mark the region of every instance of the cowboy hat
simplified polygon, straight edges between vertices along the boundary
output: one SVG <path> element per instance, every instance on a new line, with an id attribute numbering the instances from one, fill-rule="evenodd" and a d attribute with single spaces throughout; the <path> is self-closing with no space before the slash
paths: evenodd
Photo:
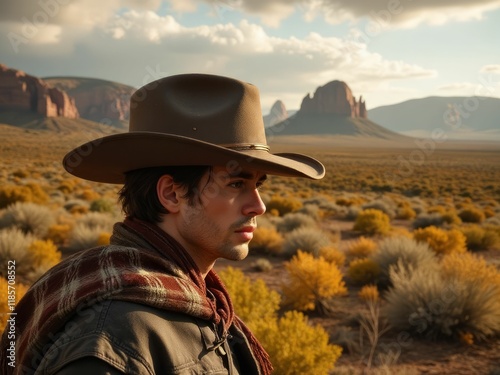
<path id="1" fill-rule="evenodd" d="M 131 96 L 129 132 L 110 135 L 86 143 L 69 152 L 63 159 L 64 168 L 73 175 L 89 180 L 108 183 L 124 183 L 125 172 L 148 167 L 202 165 L 237 166 L 241 168 L 250 167 L 270 174 L 321 179 L 325 173 L 324 166 L 317 160 L 304 155 L 291 153 L 271 154 L 266 139 L 258 89 L 254 85 L 226 77 L 202 74 L 182 74 L 159 79 L 140 88 Z"/>

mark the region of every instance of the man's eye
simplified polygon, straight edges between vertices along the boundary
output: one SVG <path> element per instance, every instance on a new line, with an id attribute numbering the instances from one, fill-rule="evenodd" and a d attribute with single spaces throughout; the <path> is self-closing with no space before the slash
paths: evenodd
<path id="1" fill-rule="evenodd" d="M 242 181 L 237 181 L 230 183 L 229 186 L 235 188 L 241 188 L 244 184 L 244 182 Z"/>

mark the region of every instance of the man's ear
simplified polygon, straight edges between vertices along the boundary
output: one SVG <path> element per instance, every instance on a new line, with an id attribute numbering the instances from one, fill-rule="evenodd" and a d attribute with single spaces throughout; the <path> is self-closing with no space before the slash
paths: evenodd
<path id="1" fill-rule="evenodd" d="M 159 178 L 157 185 L 157 195 L 159 200 L 162 205 L 167 211 L 171 213 L 177 213 L 180 209 L 180 205 L 179 196 L 183 192 L 179 191 L 179 187 L 175 184 L 173 178 L 169 175 L 164 175 Z"/>

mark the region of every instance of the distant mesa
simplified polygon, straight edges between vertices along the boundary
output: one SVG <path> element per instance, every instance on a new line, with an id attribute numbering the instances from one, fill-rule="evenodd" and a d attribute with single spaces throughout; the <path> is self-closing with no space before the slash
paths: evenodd
<path id="1" fill-rule="evenodd" d="M 7 66 L 0 64 L 0 109 L 29 112 L 46 117 L 63 117 L 73 119 L 79 118 L 79 113 L 74 100 L 63 90 L 51 87 L 41 79 L 27 74 L 22 71 L 8 68 Z"/>
<path id="2" fill-rule="evenodd" d="M 100 79 L 69 77 L 48 77 L 43 79 L 52 86 L 65 91 L 74 99 L 81 117 L 93 121 L 124 129 L 128 128 L 128 122 L 130 114 L 130 98 L 132 94 L 136 89 L 130 86 Z"/>
<path id="3" fill-rule="evenodd" d="M 365 103 L 360 95 L 359 101 L 354 97 L 351 90 L 345 82 L 334 80 L 323 86 L 317 88 L 312 98 L 309 93 L 305 96 L 301 103 L 300 112 L 303 114 L 334 114 L 352 117 L 353 118 L 367 118 L 367 112 Z"/>
<path id="4" fill-rule="evenodd" d="M 272 106 L 269 114 L 264 116 L 264 121 L 265 127 L 269 127 L 274 125 L 288 118 L 288 113 L 286 108 L 284 104 L 281 100 L 277 100 Z"/>
<path id="5" fill-rule="evenodd" d="M 369 120 L 365 102 L 361 97 L 357 101 L 348 85 L 345 82 L 334 80 L 316 89 L 313 96 L 308 93 L 302 101 L 300 110 L 288 118 L 267 129 L 268 135 L 276 136 L 285 135 L 341 135 L 371 137 L 394 140 L 406 137 L 391 131 Z"/>

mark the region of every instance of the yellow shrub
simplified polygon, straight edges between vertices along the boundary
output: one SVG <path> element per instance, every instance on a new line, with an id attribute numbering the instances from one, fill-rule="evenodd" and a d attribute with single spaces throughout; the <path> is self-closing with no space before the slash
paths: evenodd
<path id="1" fill-rule="evenodd" d="M 61 258 L 61 254 L 57 248 L 51 240 L 36 240 L 31 243 L 28 249 L 29 258 L 34 269 L 37 269 L 41 267 L 49 268 L 55 265 L 60 262 Z"/>
<path id="2" fill-rule="evenodd" d="M 381 211 L 376 209 L 367 209 L 360 212 L 357 217 L 354 225 L 353 229 L 369 235 L 382 234 L 387 234 L 391 228 L 390 223 L 390 219 L 388 215 Z"/>
<path id="3" fill-rule="evenodd" d="M 8 305 L 9 297 L 9 290 L 13 296 L 12 291 L 15 291 L 15 303 L 17 304 L 27 291 L 28 287 L 18 282 L 12 284 L 10 290 L 8 282 L 5 278 L 1 277 L 0 278 L 0 332 L 4 332 L 3 331 L 6 326 L 8 317 L 7 313 L 11 312 Z"/>
<path id="4" fill-rule="evenodd" d="M 330 374 L 342 352 L 341 347 L 329 344 L 329 335 L 320 325 L 314 326 L 309 325 L 306 317 L 301 313 L 294 311 L 288 311 L 278 320 L 273 320 L 267 321 L 261 318 L 261 324 L 254 332 L 268 353 L 275 369 L 273 374 L 280 375 L 302 375 L 307 374 L 322 375 L 326 375 Z"/>
<path id="5" fill-rule="evenodd" d="M 83 189 L 77 196 L 77 198 L 82 199 L 88 201 L 92 201 L 97 199 L 101 196 L 98 193 L 93 190 L 88 188 L 89 189 Z"/>
<path id="6" fill-rule="evenodd" d="M 37 184 L 29 183 L 25 185 L 5 185 L 0 188 L 0 208 L 4 208 L 13 203 L 18 202 L 30 202 L 40 204 L 44 204 L 48 202 L 49 198 L 43 189 Z"/>
<path id="7" fill-rule="evenodd" d="M 349 243 L 347 250 L 348 257 L 353 258 L 361 258 L 368 257 L 376 251 L 377 245 L 372 239 L 362 236 L 356 240 Z"/>
<path id="8" fill-rule="evenodd" d="M 482 227 L 478 225 L 471 225 L 459 228 L 466 238 L 467 248 L 471 250 L 487 250 L 491 248 L 497 248 L 500 244 L 500 236 L 493 228 L 489 227 Z"/>
<path id="9" fill-rule="evenodd" d="M 319 256 L 323 258 L 330 263 L 332 263 L 338 266 L 338 267 L 342 267 L 345 263 L 346 257 L 344 253 L 334 246 L 325 246 L 319 249 Z"/>
<path id="10" fill-rule="evenodd" d="M 51 240 L 56 244 L 63 244 L 69 236 L 70 233 L 72 228 L 71 225 L 67 224 L 55 224 L 51 226 L 50 226 L 47 233 L 46 238 L 46 239 Z"/>
<path id="11" fill-rule="evenodd" d="M 78 180 L 74 179 L 68 179 L 61 181 L 61 182 L 57 189 L 66 194 L 73 192 L 78 183 Z"/>
<path id="12" fill-rule="evenodd" d="M 438 228 L 434 226 L 428 226 L 430 227 L 416 229 L 413 233 L 414 239 L 419 242 L 426 242 L 436 253 L 441 255 L 448 254 L 455 252 L 461 253 L 466 251 L 466 237 L 457 229 L 446 230 Z"/>
<path id="13" fill-rule="evenodd" d="M 254 232 L 253 238 L 249 245 L 250 251 L 253 251 L 261 253 L 270 253 L 274 255 L 280 255 L 283 251 L 283 243 L 284 241 L 282 235 L 274 228 L 258 227 Z"/>
<path id="14" fill-rule="evenodd" d="M 460 254 L 455 253 L 447 255 L 441 259 L 441 273 L 445 280 L 459 280 L 463 283 L 482 283 L 486 286 L 495 284 L 500 286 L 500 273 L 495 266 L 486 262 L 483 258 L 468 252 Z"/>
<path id="15" fill-rule="evenodd" d="M 361 258 L 359 259 L 355 259 L 350 262 L 347 274 L 354 282 L 361 285 L 369 283 L 374 282 L 380 274 L 381 270 L 379 265 L 373 260 L 369 258 Z"/>
<path id="16" fill-rule="evenodd" d="M 261 278 L 253 282 L 241 272 L 243 271 L 230 267 L 228 267 L 219 273 L 231 297 L 235 312 L 251 329 L 254 329 L 259 322 L 263 320 L 268 321 L 275 319 L 280 302 L 280 298 L 278 293 L 269 289 Z"/>
<path id="17" fill-rule="evenodd" d="M 455 211 L 448 211 L 444 213 L 443 212 L 442 217 L 443 221 L 448 224 L 453 225 L 458 225 L 462 223 L 462 221 L 458 215 Z"/>
<path id="18" fill-rule="evenodd" d="M 273 210 L 277 210 L 281 216 L 285 215 L 285 214 L 299 210 L 302 206 L 302 202 L 294 198 L 288 198 L 277 196 L 275 196 L 268 202 L 266 206 L 268 210 L 272 211 Z"/>
<path id="19" fill-rule="evenodd" d="M 464 208 L 461 212 L 460 210 L 459 216 L 463 222 L 474 223 L 480 223 L 485 220 L 485 215 L 483 211 L 473 206 L 468 206 L 470 207 Z"/>
<path id="20" fill-rule="evenodd" d="M 376 286 L 374 285 L 366 285 L 361 288 L 361 289 L 358 294 L 359 297 L 364 300 L 368 302 L 376 302 L 378 301 L 380 297 L 379 292 Z"/>
<path id="21" fill-rule="evenodd" d="M 397 209 L 397 213 L 396 217 L 399 219 L 404 220 L 410 220 L 416 217 L 416 213 L 414 209 L 411 206 L 407 205 L 403 205 Z"/>
<path id="22" fill-rule="evenodd" d="M 105 232 L 101 232 L 103 233 L 100 233 L 98 238 L 97 241 L 97 246 L 102 246 L 111 244 L 110 243 L 110 241 L 111 233 Z"/>
<path id="23" fill-rule="evenodd" d="M 349 207 L 355 205 L 360 205 L 364 203 L 366 201 L 365 200 L 359 197 L 353 197 L 349 198 L 341 197 L 336 199 L 335 203 L 340 206 L 345 206 Z"/>
<path id="24" fill-rule="evenodd" d="M 289 275 L 289 281 L 283 285 L 283 292 L 286 303 L 291 305 L 298 310 L 313 310 L 317 308 L 325 308 L 328 301 L 334 296 L 347 294 L 347 290 L 340 271 L 336 265 L 328 262 L 322 258 L 316 258 L 311 254 L 300 251 L 289 261 L 284 263 Z"/>
<path id="25" fill-rule="evenodd" d="M 486 218 L 490 218 L 495 216 L 497 214 L 491 206 L 486 206 L 483 211 Z"/>

